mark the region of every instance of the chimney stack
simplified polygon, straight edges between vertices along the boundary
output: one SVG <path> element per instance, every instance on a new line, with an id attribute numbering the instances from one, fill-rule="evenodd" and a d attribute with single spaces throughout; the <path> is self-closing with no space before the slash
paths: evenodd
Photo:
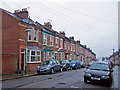
<path id="1" fill-rule="evenodd" d="M 77 40 L 77 43 L 80 44 L 80 40 Z"/>
<path id="2" fill-rule="evenodd" d="M 70 40 L 74 40 L 74 36 L 72 36 L 68 38 L 72 39 Z"/>
<path id="3" fill-rule="evenodd" d="M 49 27 L 47 28 L 52 29 L 52 26 L 50 22 L 46 22 L 48 23 L 44 22 L 44 26 Z"/>
<path id="4" fill-rule="evenodd" d="M 15 10 L 14 14 L 19 17 L 23 19 L 27 19 L 28 17 L 28 13 L 27 8 L 22 9 L 21 11 L 19 10 Z"/>
<path id="5" fill-rule="evenodd" d="M 60 35 L 61 33 L 64 37 L 65 36 L 65 32 L 64 31 L 60 31 Z"/>

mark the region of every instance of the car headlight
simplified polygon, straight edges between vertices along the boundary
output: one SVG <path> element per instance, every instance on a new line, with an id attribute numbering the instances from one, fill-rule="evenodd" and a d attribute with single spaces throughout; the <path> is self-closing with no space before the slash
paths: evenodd
<path id="1" fill-rule="evenodd" d="M 84 77 L 85 76 L 91 77 L 91 74 L 87 73 L 84 73 Z"/>
<path id="2" fill-rule="evenodd" d="M 105 79 L 110 77 L 108 76 L 101 76 L 101 78 L 105 78 Z"/>

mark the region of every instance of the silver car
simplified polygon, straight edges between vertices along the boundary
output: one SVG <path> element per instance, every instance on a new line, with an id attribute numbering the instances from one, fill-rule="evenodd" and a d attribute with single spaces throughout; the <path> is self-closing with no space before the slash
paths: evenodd
<path id="1" fill-rule="evenodd" d="M 58 71 L 62 72 L 62 65 L 56 60 L 48 60 L 44 61 L 41 65 L 38 66 L 37 70 L 37 74 L 49 73 L 53 74 L 53 73 Z"/>

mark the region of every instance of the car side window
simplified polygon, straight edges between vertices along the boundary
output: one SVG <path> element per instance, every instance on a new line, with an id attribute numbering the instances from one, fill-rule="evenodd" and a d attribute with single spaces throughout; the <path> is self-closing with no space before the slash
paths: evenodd
<path id="1" fill-rule="evenodd" d="M 53 64 L 56 64 L 56 61 L 53 61 Z"/>
<path id="2" fill-rule="evenodd" d="M 51 60 L 49 64 L 52 65 L 52 61 Z"/>
<path id="3" fill-rule="evenodd" d="M 56 59 L 56 64 L 60 64 L 59 63 Z"/>

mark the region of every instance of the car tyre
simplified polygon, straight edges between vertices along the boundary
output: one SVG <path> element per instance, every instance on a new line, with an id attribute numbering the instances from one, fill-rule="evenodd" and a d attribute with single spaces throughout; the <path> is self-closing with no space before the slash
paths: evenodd
<path id="1" fill-rule="evenodd" d="M 88 80 L 84 79 L 84 82 L 87 83 L 87 81 Z"/>
<path id="2" fill-rule="evenodd" d="M 108 81 L 107 85 L 110 86 L 111 86 L 111 81 Z"/>
<path id="3" fill-rule="evenodd" d="M 66 71 L 68 71 L 68 68 L 66 68 Z"/>
<path id="4" fill-rule="evenodd" d="M 54 74 L 54 69 L 52 67 L 51 72 L 51 74 Z"/>
<path id="5" fill-rule="evenodd" d="M 60 69 L 60 72 L 62 72 L 62 66 Z"/>

